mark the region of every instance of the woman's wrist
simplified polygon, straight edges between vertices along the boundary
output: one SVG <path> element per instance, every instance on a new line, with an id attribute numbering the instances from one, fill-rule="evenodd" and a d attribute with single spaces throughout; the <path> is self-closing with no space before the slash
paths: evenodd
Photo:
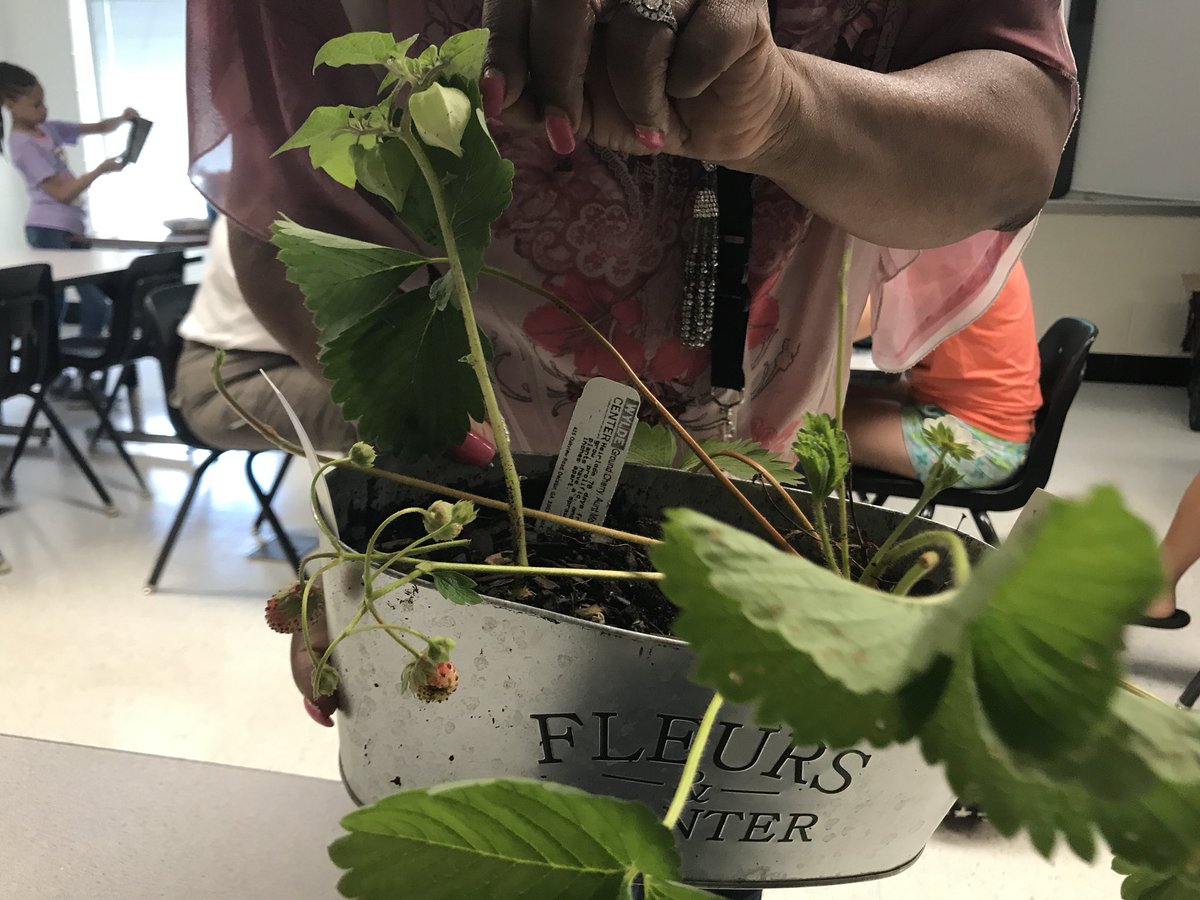
<path id="1" fill-rule="evenodd" d="M 788 56 L 800 55 L 781 49 L 778 65 L 774 66 L 768 82 L 774 84 L 770 89 L 763 85 L 762 90 L 770 90 L 774 97 L 763 124 L 758 130 L 757 146 L 750 154 L 739 159 L 720 161 L 728 168 L 765 177 L 777 182 L 786 182 L 795 173 L 801 164 L 800 155 L 805 142 L 805 134 L 809 132 L 807 111 L 811 105 L 804 99 L 805 89 L 802 73 Z"/>

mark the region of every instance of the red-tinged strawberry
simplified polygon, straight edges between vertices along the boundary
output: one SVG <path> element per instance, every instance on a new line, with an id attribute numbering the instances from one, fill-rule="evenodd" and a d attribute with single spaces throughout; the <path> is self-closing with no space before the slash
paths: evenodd
<path id="1" fill-rule="evenodd" d="M 423 702 L 443 702 L 458 688 L 459 676 L 453 663 L 446 661 L 434 663 L 424 654 L 407 666 L 404 673 L 404 682 L 407 689 Z"/>
<path id="2" fill-rule="evenodd" d="M 301 631 L 301 619 L 303 592 L 303 582 L 296 581 L 277 592 L 266 602 L 265 619 L 271 629 L 282 634 L 293 634 Z M 314 583 L 309 595 L 309 623 L 313 622 L 323 609 L 323 598 L 319 583 Z"/>

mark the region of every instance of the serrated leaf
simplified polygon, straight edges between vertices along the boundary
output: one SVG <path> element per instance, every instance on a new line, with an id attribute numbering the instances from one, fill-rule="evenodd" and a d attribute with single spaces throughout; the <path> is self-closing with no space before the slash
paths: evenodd
<path id="1" fill-rule="evenodd" d="M 936 704 L 947 669 L 945 661 L 957 651 L 968 622 L 981 611 L 985 597 L 944 595 L 916 601 L 893 597 L 853 583 L 799 557 L 783 553 L 762 540 L 692 511 L 670 510 L 663 531 L 664 542 L 650 551 L 655 565 L 666 576 L 662 590 L 682 610 L 673 630 L 691 644 L 696 657 L 696 678 L 739 701 L 757 703 L 762 721 L 786 722 L 800 740 L 848 745 L 864 739 L 879 744 L 907 738 Z"/>
<path id="2" fill-rule="evenodd" d="M 1010 836 L 1024 829 L 1039 852 L 1048 857 L 1061 835 L 1084 860 L 1093 858 L 1097 830 L 1115 852 L 1137 866 L 1163 872 L 1173 871 L 1183 861 L 1200 859 L 1200 783 L 1182 783 L 1157 776 L 1133 750 L 1137 744 L 1109 721 L 1100 726 L 1108 735 L 1078 759 L 1072 772 L 1060 760 L 1053 775 L 1017 759 L 994 731 L 979 703 L 970 647 L 962 649 L 938 710 L 920 731 L 921 748 L 929 762 L 943 763 L 948 781 L 963 801 L 977 804 L 1001 833 Z M 1141 788 L 1129 796 L 1105 797 L 1097 789 L 1106 781 L 1138 782 Z M 1159 702 L 1134 697 L 1125 699 L 1134 704 Z M 1131 776 L 1129 767 L 1143 767 Z M 1125 716 L 1127 725 L 1138 717 Z M 1144 750 L 1149 740 L 1138 742 Z"/>
<path id="3" fill-rule="evenodd" d="M 1120 677 L 1123 627 L 1137 619 L 1161 586 L 1161 565 L 1153 531 L 1124 508 L 1114 489 L 1101 487 L 1082 502 L 1053 501 L 1037 525 L 984 559 L 971 578 L 971 589 L 981 589 L 990 597 L 986 613 L 973 625 L 971 637 L 981 705 L 1000 738 L 1017 751 L 1048 761 L 1079 746 L 1106 713 Z"/>
<path id="4" fill-rule="evenodd" d="M 651 425 L 645 422 L 639 422 L 630 443 L 626 463 L 669 468 L 673 467 L 678 451 L 677 439 L 673 432 L 663 426 Z"/>
<path id="5" fill-rule="evenodd" d="M 700 441 L 701 448 L 710 455 L 724 451 L 738 452 L 762 466 L 784 485 L 795 485 L 800 483 L 801 477 L 793 465 L 777 454 L 748 439 L 725 441 L 711 439 Z M 721 456 L 713 459 L 731 477 L 752 480 L 760 475 L 755 468 L 735 458 Z M 687 471 L 708 471 L 699 458 L 686 450 L 687 454 L 681 468 Z"/>
<path id="6" fill-rule="evenodd" d="M 404 55 L 415 40 L 415 36 L 399 44 L 389 32 L 356 32 L 334 38 L 325 43 L 318 52 L 314 61 L 314 71 L 322 65 L 337 67 L 348 65 L 360 65 L 383 64 L 394 55 Z"/>
<path id="7" fill-rule="evenodd" d="M 309 147 L 316 142 L 324 141 L 348 128 L 352 116 L 360 116 L 366 114 L 370 108 L 341 105 L 315 108 L 297 131 L 280 147 L 275 152 L 273 156 L 295 149 Z"/>
<path id="8" fill-rule="evenodd" d="M 476 585 L 475 581 L 462 573 L 450 571 L 438 571 L 433 573 L 434 587 L 444 598 L 457 605 L 475 605 L 482 602 L 482 598 L 475 589 Z"/>
<path id="9" fill-rule="evenodd" d="M 285 218 L 272 225 L 273 242 L 279 249 L 279 258 L 286 266 L 288 280 L 297 285 L 305 296 L 306 305 L 312 312 L 323 346 L 333 342 L 348 329 L 399 295 L 403 281 L 427 263 L 426 258 L 404 251 L 312 230 Z"/>
<path id="10" fill-rule="evenodd" d="M 396 212 L 401 212 L 410 187 L 414 179 L 419 177 L 418 169 L 410 151 L 400 140 L 388 139 L 377 142 L 371 149 L 360 146 L 353 148 L 352 155 L 358 180 L 366 189 L 388 201 Z"/>
<path id="11" fill-rule="evenodd" d="M 443 185 L 448 213 L 470 287 L 474 290 L 491 237 L 491 226 L 512 201 L 513 164 L 501 157 L 483 121 L 477 115 L 470 118 L 462 137 L 463 156 L 459 158 L 444 149 L 428 148 L 428 156 Z M 433 201 L 424 179 L 416 178 L 410 189 L 401 218 L 424 240 L 437 247 L 445 249 Z M 458 77 L 451 83 L 469 97 L 473 108 L 478 109 L 480 105 L 478 86 Z"/>
<path id="12" fill-rule="evenodd" d="M 820 504 L 842 483 L 849 471 L 850 465 L 849 449 L 845 432 L 838 428 L 833 418 L 826 414 L 805 413 L 803 426 L 798 432 L 792 448 L 797 458 L 799 467 L 804 474 L 815 504 Z"/>
<path id="13" fill-rule="evenodd" d="M 358 143 L 360 136 L 347 132 L 331 136 L 328 140 L 316 142 L 309 147 L 310 158 L 313 168 L 322 170 L 340 184 L 352 189 L 357 185 L 357 179 L 352 150 Z"/>
<path id="14" fill-rule="evenodd" d="M 672 835 L 643 804 L 596 796 L 555 784 L 518 780 L 492 780 L 402 792 L 346 816 L 341 823 L 350 833 L 331 844 L 329 853 L 336 866 L 348 870 L 337 885 L 343 896 L 363 900 L 395 900 L 400 884 L 405 895 L 430 900 L 459 900 L 471 896 L 496 900 L 529 900 L 533 898 L 569 898 L 576 900 L 627 900 L 634 875 L 645 873 L 648 889 L 664 900 L 698 900 L 711 894 L 674 884 L 680 865 Z"/>
<path id="15" fill-rule="evenodd" d="M 357 320 L 327 344 L 319 358 L 333 384 L 332 396 L 349 420 L 357 421 L 360 436 L 407 460 L 438 454 L 464 441 L 472 419 L 483 420 L 485 413 L 481 392 L 472 369 L 459 361 L 470 352 L 461 316 L 450 310 L 439 312 L 427 286 L 405 293 Z"/>
<path id="16" fill-rule="evenodd" d="M 478 81 L 482 74 L 489 33 L 487 29 L 475 29 L 457 33 L 446 39 L 440 47 L 439 57 L 444 69 L 445 77 L 461 76 L 471 81 Z"/>
<path id="17" fill-rule="evenodd" d="M 1121 892 L 1121 900 L 1200 900 L 1200 872 L 1157 872 L 1139 867 L 1119 858 L 1114 860 L 1112 867 L 1114 871 L 1127 876 L 1122 883 Z"/>

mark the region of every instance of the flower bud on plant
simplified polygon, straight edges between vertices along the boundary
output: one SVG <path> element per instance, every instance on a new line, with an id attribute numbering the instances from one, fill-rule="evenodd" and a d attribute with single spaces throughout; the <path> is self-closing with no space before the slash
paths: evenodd
<path id="1" fill-rule="evenodd" d="M 376 452 L 372 446 L 364 442 L 356 442 L 352 447 L 349 453 L 349 458 L 351 462 L 355 467 L 363 469 L 369 469 L 373 468 L 376 458 Z"/>
<path id="2" fill-rule="evenodd" d="M 456 538 L 462 529 L 461 524 L 454 523 L 454 506 L 446 501 L 434 501 L 424 513 L 424 526 L 427 533 L 432 534 L 451 525 L 457 526 L 449 531 L 449 535 Z"/>

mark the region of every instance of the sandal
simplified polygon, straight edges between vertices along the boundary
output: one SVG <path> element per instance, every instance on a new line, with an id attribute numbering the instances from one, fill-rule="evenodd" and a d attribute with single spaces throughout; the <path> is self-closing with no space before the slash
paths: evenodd
<path id="1" fill-rule="evenodd" d="M 1143 616 L 1135 623 L 1141 626 L 1158 629 L 1173 630 L 1184 628 L 1190 624 L 1191 618 L 1187 612 L 1181 609 L 1176 609 L 1170 616 L 1158 617 Z"/>

